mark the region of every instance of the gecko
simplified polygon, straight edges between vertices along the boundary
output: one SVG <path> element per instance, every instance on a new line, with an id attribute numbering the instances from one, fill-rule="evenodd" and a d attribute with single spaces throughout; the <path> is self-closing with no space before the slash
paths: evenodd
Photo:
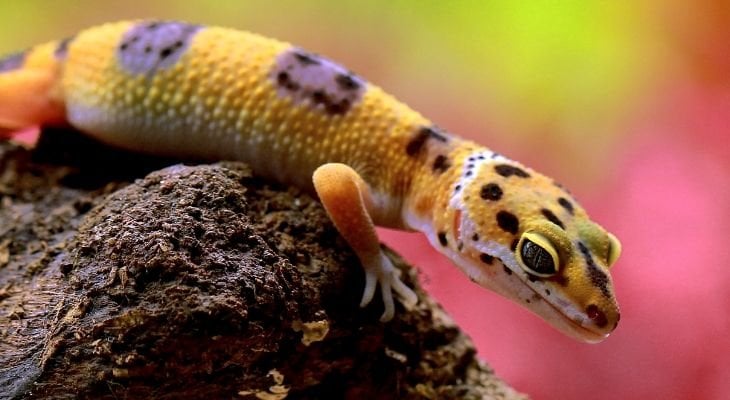
<path id="1" fill-rule="evenodd" d="M 375 225 L 424 233 L 431 244 L 477 284 L 521 304 L 570 337 L 592 343 L 603 341 L 617 326 L 620 314 L 609 270 L 621 254 L 621 243 L 592 219 L 565 188 L 552 179 L 483 146 L 448 132 L 373 84 L 334 61 L 285 42 L 239 30 L 174 21 L 140 20 L 109 23 L 86 29 L 72 37 L 44 43 L 0 59 L 0 137 L 10 138 L 14 132 L 32 126 L 69 126 L 105 143 L 129 150 L 179 158 L 245 161 L 261 176 L 316 194 L 337 230 L 358 257 L 366 276 L 360 306 L 368 307 L 379 288 L 384 310 L 380 319 L 386 322 L 394 316 L 397 301 L 409 310 L 418 302 L 415 292 L 401 281 L 400 273 L 380 247 Z"/>

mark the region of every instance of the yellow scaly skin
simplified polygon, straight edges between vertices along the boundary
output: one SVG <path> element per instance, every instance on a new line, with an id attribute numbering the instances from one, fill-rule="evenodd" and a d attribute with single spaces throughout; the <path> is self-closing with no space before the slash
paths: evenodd
<path id="1" fill-rule="evenodd" d="M 331 61 L 279 41 L 240 31 L 174 22 L 128 21 L 93 27 L 67 40 L 48 43 L 0 61 L 0 132 L 32 124 L 66 123 L 102 141 L 132 150 L 170 156 L 247 161 L 261 175 L 318 192 L 335 223 L 363 261 L 367 280 L 362 306 L 367 305 L 379 284 L 386 309 L 382 320 L 391 319 L 394 307 L 390 291 L 394 291 L 410 306 L 416 298 L 377 247 L 370 220 L 378 225 L 422 231 L 433 245 L 479 284 L 522 304 L 570 336 L 590 342 L 600 341 L 616 328 L 620 315 L 608 269 L 620 255 L 620 245 L 616 238 L 591 220 L 570 194 L 551 179 L 472 142 L 451 135 L 378 88 Z"/>

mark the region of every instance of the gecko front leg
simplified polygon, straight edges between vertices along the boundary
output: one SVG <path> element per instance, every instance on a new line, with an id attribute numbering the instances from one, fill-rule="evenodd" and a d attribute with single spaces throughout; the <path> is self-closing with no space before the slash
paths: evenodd
<path id="1" fill-rule="evenodd" d="M 417 303 L 417 295 L 400 280 L 400 272 L 392 264 L 389 258 L 382 252 L 371 216 L 374 205 L 369 185 L 348 165 L 337 163 L 327 163 L 316 169 L 313 175 L 314 187 L 324 207 L 338 230 L 358 256 L 365 273 L 365 287 L 359 307 L 366 307 L 374 296 L 376 285 L 380 286 L 381 294 L 385 309 L 380 319 L 384 322 L 393 318 L 395 310 L 392 291 L 399 295 L 406 306 L 411 306 Z"/>

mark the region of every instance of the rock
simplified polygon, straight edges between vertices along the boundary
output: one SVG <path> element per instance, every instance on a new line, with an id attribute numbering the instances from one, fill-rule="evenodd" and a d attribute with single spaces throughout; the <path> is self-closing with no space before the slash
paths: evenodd
<path id="1" fill-rule="evenodd" d="M 0 398 L 110 398 L 197 398 L 306 399 L 337 398 L 421 399 L 523 399 L 478 359 L 472 343 L 433 300 L 419 288 L 416 271 L 388 249 L 388 253 L 419 296 L 419 305 L 408 311 L 399 304 L 395 320 L 385 324 L 378 322 L 383 304 L 376 300 L 364 310 L 357 307 L 364 283 L 358 260 L 340 237 L 319 204 L 305 193 L 256 178 L 245 164 L 230 162 L 187 166 L 166 160 L 110 149 L 72 133 L 56 131 L 46 133 L 34 152 L 5 142 L 0 147 Z"/>

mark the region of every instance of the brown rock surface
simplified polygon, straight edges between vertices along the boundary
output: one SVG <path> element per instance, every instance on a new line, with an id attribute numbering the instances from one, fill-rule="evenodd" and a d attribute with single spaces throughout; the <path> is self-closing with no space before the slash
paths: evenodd
<path id="1" fill-rule="evenodd" d="M 383 306 L 377 300 L 363 311 L 357 307 L 364 280 L 357 260 L 337 233 L 319 204 L 304 193 L 254 178 L 246 165 L 238 163 L 186 166 L 166 160 L 112 150 L 69 132 L 56 131 L 45 134 L 36 150 L 30 151 L 8 143 L 0 143 L 0 398 L 110 398 L 187 398 L 318 399 L 322 398 L 435 399 L 524 399 L 496 377 L 491 369 L 477 359 L 472 343 L 418 286 L 415 269 L 405 265 L 396 254 L 389 253 L 420 296 L 415 310 L 397 309 L 396 319 L 386 324 L 377 321 Z"/>

